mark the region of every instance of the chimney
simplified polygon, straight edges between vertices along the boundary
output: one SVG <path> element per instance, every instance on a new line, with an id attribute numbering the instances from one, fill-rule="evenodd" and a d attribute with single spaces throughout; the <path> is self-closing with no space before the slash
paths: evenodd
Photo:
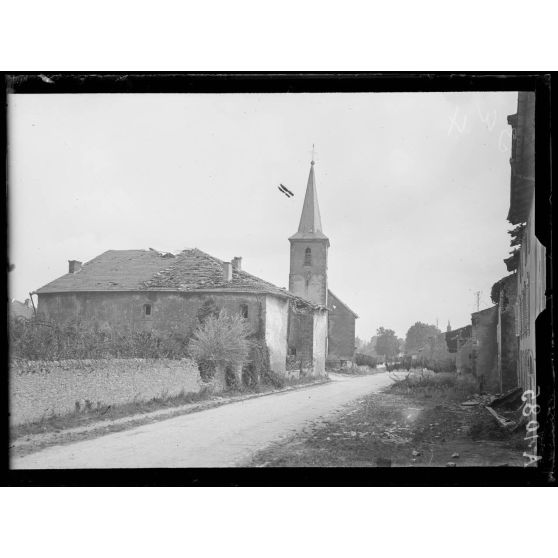
<path id="1" fill-rule="evenodd" d="M 229 282 L 232 280 L 232 266 L 231 262 L 223 262 L 223 275 L 224 281 Z"/>
<path id="2" fill-rule="evenodd" d="M 237 271 L 241 271 L 241 269 L 242 257 L 234 257 L 232 260 L 232 266 L 233 270 Z"/>
<path id="3" fill-rule="evenodd" d="M 69 260 L 69 273 L 72 274 L 76 273 L 81 269 L 82 263 L 82 262 L 75 260 Z"/>

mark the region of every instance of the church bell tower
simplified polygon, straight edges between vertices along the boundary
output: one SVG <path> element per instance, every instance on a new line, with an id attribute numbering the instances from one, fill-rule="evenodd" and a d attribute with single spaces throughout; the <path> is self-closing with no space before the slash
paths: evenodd
<path id="1" fill-rule="evenodd" d="M 289 240 L 291 245 L 290 258 L 289 291 L 316 304 L 326 305 L 328 288 L 327 275 L 327 263 L 329 240 L 322 230 L 321 220 L 318 202 L 314 167 L 316 162 L 312 159 L 303 207 L 298 230 Z"/>

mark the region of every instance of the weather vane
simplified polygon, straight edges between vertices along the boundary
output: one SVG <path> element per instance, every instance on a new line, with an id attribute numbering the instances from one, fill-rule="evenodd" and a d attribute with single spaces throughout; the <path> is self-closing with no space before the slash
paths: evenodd
<path id="1" fill-rule="evenodd" d="M 312 150 L 312 158 L 311 162 L 314 163 L 315 161 L 315 157 L 316 153 L 315 149 L 315 145 L 313 143 Z"/>

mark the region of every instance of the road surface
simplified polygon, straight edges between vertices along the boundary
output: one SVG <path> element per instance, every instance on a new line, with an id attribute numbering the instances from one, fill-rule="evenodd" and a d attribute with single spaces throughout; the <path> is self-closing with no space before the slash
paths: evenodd
<path id="1" fill-rule="evenodd" d="M 302 430 L 316 420 L 332 418 L 345 405 L 367 394 L 376 392 L 391 382 L 386 372 L 374 375 L 353 377 L 332 375 L 332 382 L 246 400 L 145 425 L 93 439 L 53 447 L 13 460 L 10 466 L 15 469 L 155 468 L 210 467 L 232 467 L 248 465 L 255 453 L 272 443 Z"/>

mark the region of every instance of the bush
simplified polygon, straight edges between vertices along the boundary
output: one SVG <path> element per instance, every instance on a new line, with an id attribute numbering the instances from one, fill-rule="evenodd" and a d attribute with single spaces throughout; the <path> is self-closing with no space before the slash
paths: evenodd
<path id="1" fill-rule="evenodd" d="M 190 355 L 199 363 L 203 363 L 204 370 L 212 376 L 217 366 L 227 367 L 242 366 L 247 362 L 250 351 L 252 345 L 248 338 L 252 332 L 248 322 L 239 315 L 229 315 L 225 310 L 221 310 L 218 316 L 210 315 L 195 331 L 188 347 Z"/>
<path id="2" fill-rule="evenodd" d="M 286 386 L 287 382 L 286 378 L 282 375 L 278 374 L 272 370 L 266 369 L 261 376 L 261 381 L 266 384 L 270 385 L 276 388 L 282 389 Z"/>
<path id="3" fill-rule="evenodd" d="M 403 393 L 418 392 L 429 394 L 436 393 L 451 393 L 458 398 L 466 397 L 479 390 L 476 382 L 468 378 L 462 378 L 453 373 L 435 373 L 431 371 L 423 372 L 415 372 L 407 373 L 404 378 L 396 377 L 392 377 L 394 382 L 390 387 L 391 391 Z"/>
<path id="4" fill-rule="evenodd" d="M 14 319 L 9 322 L 9 340 L 11 357 L 16 359 L 37 360 L 89 359 L 106 358 L 183 358 L 188 356 L 187 347 L 190 336 L 188 332 L 178 331 L 164 335 L 146 331 L 134 331 L 124 328 L 117 330 L 104 330 L 91 323 L 81 323 L 77 321 L 64 324 L 33 318 L 29 320 Z"/>
<path id="5" fill-rule="evenodd" d="M 379 360 L 375 357 L 370 355 L 359 353 L 355 353 L 355 364 L 359 366 L 368 366 L 372 368 L 376 368 Z"/>

